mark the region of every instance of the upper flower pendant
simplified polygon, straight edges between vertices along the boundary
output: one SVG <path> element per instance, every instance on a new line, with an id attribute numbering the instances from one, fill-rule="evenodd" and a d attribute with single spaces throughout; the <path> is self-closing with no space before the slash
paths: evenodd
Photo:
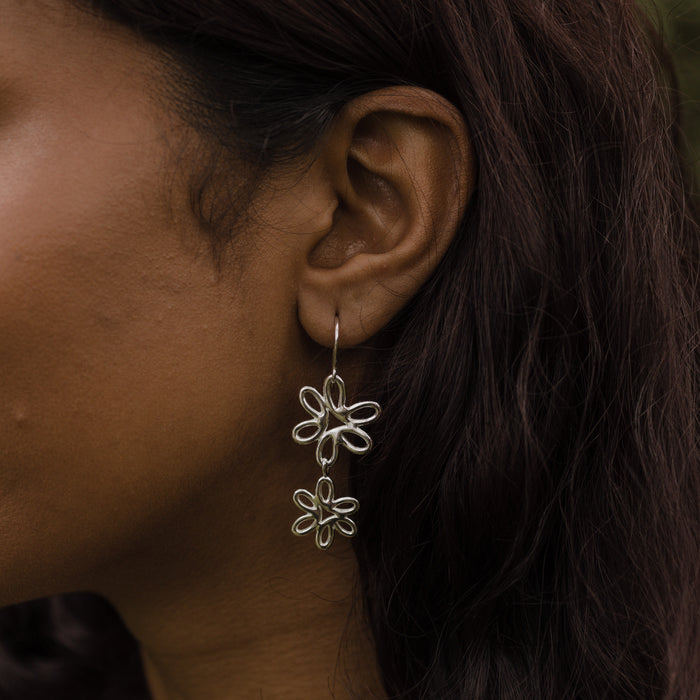
<path id="1" fill-rule="evenodd" d="M 312 418 L 296 425 L 293 430 L 293 439 L 299 444 L 309 444 L 317 440 L 316 459 L 325 475 L 337 459 L 339 443 L 355 454 L 364 454 L 372 448 L 372 441 L 369 435 L 360 427 L 377 419 L 381 410 L 378 403 L 371 401 L 364 401 L 349 406 L 345 406 L 346 394 L 344 382 L 338 374 L 330 374 L 324 381 L 323 394 L 314 388 L 307 385 L 301 389 L 299 397 L 302 405 Z M 330 423 L 333 417 L 341 424 L 331 428 Z"/>
<path id="2" fill-rule="evenodd" d="M 323 476 L 317 482 L 315 494 L 305 489 L 298 489 L 293 496 L 294 503 L 305 513 L 294 521 L 292 532 L 297 535 L 305 535 L 315 530 L 315 539 L 318 549 L 326 550 L 332 545 L 336 531 L 347 537 L 353 537 L 357 530 L 355 522 L 350 518 L 359 508 L 359 503 L 355 498 L 347 497 L 335 498 L 333 481 L 329 477 Z"/>

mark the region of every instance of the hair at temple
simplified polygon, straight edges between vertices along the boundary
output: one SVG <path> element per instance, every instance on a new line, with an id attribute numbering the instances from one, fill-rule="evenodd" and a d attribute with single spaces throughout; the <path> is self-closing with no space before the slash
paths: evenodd
<path id="1" fill-rule="evenodd" d="M 354 96 L 396 83 L 424 86 L 448 98 L 466 116 L 478 161 L 478 188 L 450 250 L 433 277 L 378 341 L 383 381 L 371 393 L 384 407 L 374 454 L 354 465 L 353 488 L 362 505 L 355 544 L 361 572 L 361 590 L 387 692 L 395 698 L 690 698 L 700 686 L 700 471 L 698 467 L 698 234 L 681 160 L 672 77 L 650 26 L 632 0 L 332 0 L 103 0 L 90 5 L 164 48 L 179 87 L 169 98 L 191 123 L 212 139 L 212 158 L 243 157 L 260 172 L 309 152 L 339 109 Z M 121 684 L 141 684 L 134 642 L 102 600 L 77 595 L 14 606 L 1 613 L 0 697 L 119 697 Z M 200 212 L 213 218 L 220 241 L 230 233 L 214 203 Z M 196 186 L 204 199 L 206 178 Z"/>

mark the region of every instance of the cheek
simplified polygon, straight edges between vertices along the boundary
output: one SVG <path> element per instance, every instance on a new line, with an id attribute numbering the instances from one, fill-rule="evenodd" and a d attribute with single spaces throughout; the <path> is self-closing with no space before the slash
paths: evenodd
<path id="1" fill-rule="evenodd" d="M 4 534 L 0 546 L 0 602 L 46 593 L 46 585 L 73 587 L 77 572 L 142 532 L 150 519 L 157 518 L 233 460 L 252 419 L 260 420 L 249 407 L 256 394 L 267 394 L 251 364 L 267 377 L 277 361 L 251 309 L 264 313 L 268 300 L 249 290 L 241 303 L 242 284 L 216 277 L 206 243 L 183 207 L 179 212 L 170 203 L 187 198 L 165 190 L 157 158 L 134 149 L 114 148 L 95 152 L 90 159 L 85 152 L 45 150 L 26 159 L 7 191 L 1 185 L 11 179 L 6 159 L 0 169 L 0 285 L 0 524 Z M 274 410 L 265 418 L 275 422 Z"/>

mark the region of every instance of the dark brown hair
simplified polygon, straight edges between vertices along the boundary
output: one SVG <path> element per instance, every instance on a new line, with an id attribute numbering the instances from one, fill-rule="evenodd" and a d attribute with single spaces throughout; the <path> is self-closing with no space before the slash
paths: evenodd
<path id="1" fill-rule="evenodd" d="M 354 467 L 354 488 L 363 505 L 356 544 L 363 598 L 387 692 L 394 698 L 444 700 L 448 698 L 700 698 L 700 475 L 698 455 L 698 230 L 679 153 L 677 117 L 668 67 L 655 48 L 654 34 L 633 0 L 97 0 L 90 5 L 163 48 L 179 81 L 175 104 L 204 134 L 262 169 L 308 153 L 344 103 L 372 89 L 403 83 L 429 88 L 451 100 L 468 122 L 478 160 L 478 187 L 453 244 L 433 277 L 385 332 L 380 400 L 385 407 L 374 454 Z M 22 670 L 39 661 L 63 669 L 45 696 L 58 698 L 72 682 L 87 689 L 89 637 L 118 627 L 96 614 L 94 600 L 69 616 L 74 632 L 57 622 L 41 644 L 7 651 L 0 667 L 2 697 L 39 697 L 49 673 L 34 673 L 35 690 L 16 693 Z M 27 609 L 43 621 L 82 603 L 77 598 L 33 603 Z M 5 612 L 3 630 L 17 630 L 18 608 Z M 90 687 L 118 687 L 102 678 Z"/>

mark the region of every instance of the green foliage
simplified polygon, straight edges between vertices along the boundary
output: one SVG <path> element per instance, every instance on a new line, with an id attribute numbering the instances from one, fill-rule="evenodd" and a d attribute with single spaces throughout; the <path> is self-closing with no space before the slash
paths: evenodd
<path id="1" fill-rule="evenodd" d="M 651 17 L 658 18 L 667 44 L 670 48 L 679 79 L 680 99 L 683 113 L 682 122 L 683 129 L 688 142 L 689 157 L 697 173 L 700 174 L 700 0 L 653 0 L 656 8 Z"/>

